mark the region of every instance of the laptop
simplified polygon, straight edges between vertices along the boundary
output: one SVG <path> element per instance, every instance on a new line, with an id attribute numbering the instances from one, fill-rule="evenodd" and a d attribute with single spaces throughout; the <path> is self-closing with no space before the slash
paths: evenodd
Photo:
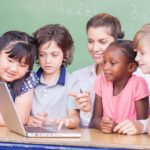
<path id="1" fill-rule="evenodd" d="M 64 137 L 81 137 L 81 133 L 80 132 L 72 131 L 74 130 L 64 128 L 60 130 L 57 129 L 57 126 L 52 125 L 48 126 L 41 128 L 43 127 L 35 127 L 23 126 L 23 125 L 20 119 L 18 114 L 14 103 L 9 90 L 6 83 L 4 82 L 0 82 L 0 111 L 4 121 L 7 128 L 12 131 L 26 137 Z"/>

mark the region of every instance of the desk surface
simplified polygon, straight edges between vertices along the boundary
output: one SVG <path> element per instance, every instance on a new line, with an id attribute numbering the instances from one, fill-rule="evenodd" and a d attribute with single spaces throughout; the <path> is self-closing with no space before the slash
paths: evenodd
<path id="1" fill-rule="evenodd" d="M 123 135 L 113 134 L 104 134 L 99 131 L 100 130 L 92 129 L 75 129 L 78 130 L 82 133 L 82 137 L 80 138 L 27 138 L 19 135 L 15 133 L 11 132 L 5 127 L 0 127 L 0 142 L 24 143 L 29 144 L 43 144 L 41 145 L 48 144 L 56 145 L 71 146 L 75 146 L 92 147 L 115 148 L 119 148 L 142 149 L 150 149 L 150 136 L 146 135 L 147 134 L 132 136 Z"/>

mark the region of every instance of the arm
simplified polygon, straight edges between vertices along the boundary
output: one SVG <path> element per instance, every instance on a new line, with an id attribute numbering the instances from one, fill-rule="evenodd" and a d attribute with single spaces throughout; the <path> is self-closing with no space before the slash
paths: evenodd
<path id="1" fill-rule="evenodd" d="M 50 122 L 56 124 L 58 124 L 58 130 L 60 130 L 62 126 L 65 126 L 66 128 L 73 129 L 78 127 L 80 122 L 79 116 L 79 112 L 76 110 L 69 110 L 68 113 L 68 117 L 66 118 L 59 118 L 52 121 L 53 122 L 49 121 Z"/>
<path id="2" fill-rule="evenodd" d="M 135 104 L 137 116 L 137 120 L 142 119 L 147 119 L 148 117 L 149 102 L 149 97 L 144 97 L 144 98 L 137 101 L 136 102 Z"/>
<path id="3" fill-rule="evenodd" d="M 101 119 L 103 115 L 102 99 L 102 98 L 96 94 L 95 99 L 93 112 L 92 117 L 90 123 L 90 127 L 94 128 L 101 129 L 100 125 Z"/>
<path id="4" fill-rule="evenodd" d="M 79 113 L 78 110 L 69 110 L 68 113 L 68 117 L 65 123 L 65 125 L 66 127 L 71 129 L 76 128 L 79 126 L 80 121 L 79 117 Z"/>
<path id="5" fill-rule="evenodd" d="M 67 94 L 70 96 L 76 97 L 75 98 L 76 102 L 78 107 L 79 107 L 80 111 L 86 112 L 90 112 L 91 110 L 91 102 L 90 93 L 88 92 L 76 94 L 76 93 L 71 92 Z"/>
<path id="6" fill-rule="evenodd" d="M 147 132 L 147 128 L 148 120 L 144 120 L 142 119 L 147 119 L 148 117 L 149 100 L 149 97 L 146 97 L 142 99 L 135 102 L 136 111 L 137 115 L 137 119 L 136 121 L 126 120 L 125 120 L 121 122 L 114 128 L 114 132 L 116 132 L 120 134 L 124 134 L 131 135 L 139 134 Z"/>
<path id="7" fill-rule="evenodd" d="M 16 96 L 15 102 L 16 108 L 23 124 L 25 125 L 27 122 L 30 116 L 30 114 L 32 106 L 33 92 L 34 90 L 32 89 L 27 92 L 17 97 Z"/>
<path id="8" fill-rule="evenodd" d="M 125 120 L 121 122 L 114 128 L 114 130 L 112 131 L 119 133 L 120 134 L 133 135 L 140 134 L 145 132 L 144 129 L 145 128 L 143 123 L 139 120 L 133 121 L 129 120 Z M 148 121 L 146 120 L 145 120 L 146 122 Z"/>

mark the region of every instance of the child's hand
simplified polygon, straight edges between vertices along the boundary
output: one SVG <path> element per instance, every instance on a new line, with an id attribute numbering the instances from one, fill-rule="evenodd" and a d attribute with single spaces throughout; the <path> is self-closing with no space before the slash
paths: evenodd
<path id="1" fill-rule="evenodd" d="M 30 117 L 28 121 L 28 125 L 31 126 L 35 127 L 40 126 L 41 126 L 45 125 L 47 121 L 48 113 L 37 113 L 34 117 Z"/>
<path id="2" fill-rule="evenodd" d="M 113 133 L 113 130 L 116 124 L 116 122 L 111 118 L 109 118 L 103 117 L 100 123 L 101 129 L 102 132 L 107 133 Z"/>
<path id="3" fill-rule="evenodd" d="M 68 129 L 72 128 L 72 123 L 73 125 L 74 121 L 72 118 L 64 118 L 66 119 L 62 119 L 59 121 L 58 130 L 60 130 L 61 129 L 63 125 L 67 128 L 70 128 Z"/>
<path id="4" fill-rule="evenodd" d="M 81 111 L 88 112 L 92 111 L 91 110 L 91 102 L 90 93 L 88 92 L 78 94 L 71 92 L 67 94 L 70 96 L 76 97 L 75 98 L 77 105 Z"/>
<path id="5" fill-rule="evenodd" d="M 72 128 L 72 125 L 74 122 L 73 118 L 60 118 L 62 119 L 57 119 L 49 120 L 49 123 L 58 125 L 58 130 L 59 130 L 63 127 L 61 126 L 65 126 L 67 128 Z"/>
<path id="6" fill-rule="evenodd" d="M 121 134 L 133 135 L 142 133 L 143 129 L 143 126 L 141 122 L 139 121 L 135 121 L 125 120 L 121 122 L 114 128 L 114 130 L 113 131 L 118 133 Z"/>

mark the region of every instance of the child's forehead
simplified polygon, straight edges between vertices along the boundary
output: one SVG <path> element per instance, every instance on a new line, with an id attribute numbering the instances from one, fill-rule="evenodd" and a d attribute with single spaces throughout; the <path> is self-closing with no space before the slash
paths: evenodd
<path id="1" fill-rule="evenodd" d="M 150 49 L 150 37 L 148 38 L 149 37 L 144 37 L 140 39 L 137 45 L 136 50 L 138 51 L 146 49 Z"/>
<path id="2" fill-rule="evenodd" d="M 62 50 L 58 45 L 56 42 L 57 41 L 51 40 L 53 41 L 49 41 L 43 44 L 39 47 L 39 51 L 44 51 L 42 52 L 47 51 L 62 51 Z"/>
<path id="3" fill-rule="evenodd" d="M 111 45 L 107 48 L 106 52 L 113 53 L 115 53 L 121 51 L 121 48 L 116 45 Z"/>
<path id="4" fill-rule="evenodd" d="M 105 52 L 105 55 L 118 56 L 116 57 L 121 56 L 125 56 L 124 51 L 123 53 L 122 48 L 115 45 L 111 45 L 113 46 L 109 46 Z"/>

